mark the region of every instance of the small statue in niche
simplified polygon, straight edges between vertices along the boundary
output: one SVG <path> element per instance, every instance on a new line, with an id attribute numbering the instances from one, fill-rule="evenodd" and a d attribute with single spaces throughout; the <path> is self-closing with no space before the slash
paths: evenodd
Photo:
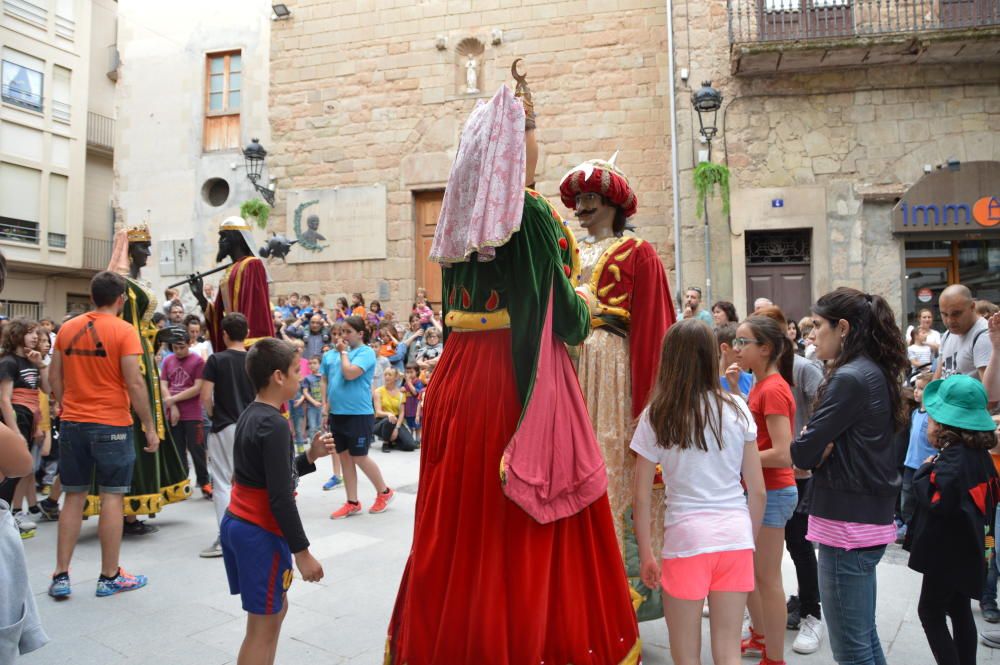
<path id="1" fill-rule="evenodd" d="M 478 64 L 475 58 L 470 54 L 466 63 L 466 94 L 475 94 L 480 92 L 478 85 Z"/>

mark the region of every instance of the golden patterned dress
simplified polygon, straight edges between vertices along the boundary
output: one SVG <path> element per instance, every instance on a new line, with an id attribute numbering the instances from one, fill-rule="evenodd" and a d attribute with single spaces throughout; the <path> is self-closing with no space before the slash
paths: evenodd
<path id="1" fill-rule="evenodd" d="M 629 233 L 597 241 L 588 238 L 579 242 L 583 283 L 589 284 L 599 302 L 600 311 L 592 322 L 593 333 L 578 348 L 578 371 L 580 383 L 598 441 L 604 455 L 609 478 L 608 493 L 618 539 L 640 621 L 662 617 L 662 606 L 659 591 L 647 588 L 639 578 L 639 559 L 631 521 L 635 456 L 629 448 L 637 417 L 644 407 L 655 378 L 663 335 L 676 318 L 662 264 L 653 246 Z M 652 533 L 654 552 L 659 553 L 662 544 L 664 501 L 663 485 L 658 476 L 653 498 Z"/>
<path id="2" fill-rule="evenodd" d="M 125 515 L 155 515 L 167 504 L 187 499 L 191 493 L 190 482 L 183 467 L 176 447 L 165 424 L 165 414 L 160 391 L 159 372 L 155 359 L 155 338 L 158 330 L 152 322 L 152 315 L 156 312 L 157 302 L 152 290 L 133 278 L 126 276 L 126 299 L 121 317 L 138 330 L 143 349 L 140 366 L 146 386 L 151 409 L 161 443 L 157 453 L 144 452 L 145 438 L 140 421 L 133 411 L 133 440 L 137 451 L 131 490 L 124 500 Z M 95 487 L 91 486 L 84 512 L 85 516 L 98 515 L 100 511 L 100 499 Z"/>

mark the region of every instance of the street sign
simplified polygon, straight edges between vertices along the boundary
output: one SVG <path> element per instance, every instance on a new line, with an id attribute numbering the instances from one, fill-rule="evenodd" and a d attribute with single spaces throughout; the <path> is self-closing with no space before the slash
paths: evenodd
<path id="1" fill-rule="evenodd" d="M 772 199 L 771 204 L 772 208 L 783 208 L 784 206 L 784 200 L 782 199 Z"/>

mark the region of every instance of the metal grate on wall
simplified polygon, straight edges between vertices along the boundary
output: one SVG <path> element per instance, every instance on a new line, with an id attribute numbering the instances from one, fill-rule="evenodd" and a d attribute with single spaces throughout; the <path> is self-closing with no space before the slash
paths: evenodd
<path id="1" fill-rule="evenodd" d="M 811 249 L 811 229 L 772 232 L 771 231 L 747 232 L 746 243 L 746 265 L 773 264 L 805 264 L 810 263 Z"/>
<path id="2" fill-rule="evenodd" d="M 42 317 L 42 304 L 38 302 L 11 300 L 0 300 L 0 313 L 12 319 L 22 317 L 37 321 Z"/>

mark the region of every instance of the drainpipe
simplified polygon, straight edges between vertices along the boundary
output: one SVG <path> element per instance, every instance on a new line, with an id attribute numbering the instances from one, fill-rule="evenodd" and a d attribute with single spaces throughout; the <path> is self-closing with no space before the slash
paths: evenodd
<path id="1" fill-rule="evenodd" d="M 674 50 L 673 39 L 672 0 L 666 0 L 666 23 L 668 54 L 669 110 L 670 120 L 671 166 L 673 209 L 673 226 L 675 277 L 675 304 L 679 314 L 681 310 L 683 281 L 682 274 L 682 264 L 680 206 L 680 198 L 679 194 L 680 182 L 678 162 L 677 126 Z"/>

